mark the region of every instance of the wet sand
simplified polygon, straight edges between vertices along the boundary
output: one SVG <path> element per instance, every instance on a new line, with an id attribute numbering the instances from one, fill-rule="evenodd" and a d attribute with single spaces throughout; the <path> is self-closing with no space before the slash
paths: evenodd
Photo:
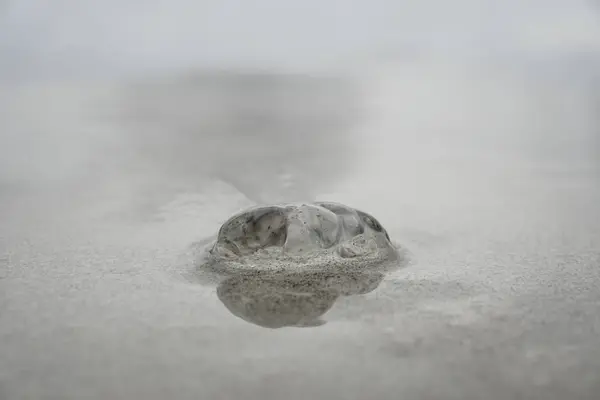
<path id="1" fill-rule="evenodd" d="M 328 91 L 328 105 L 313 103 L 324 95 L 296 89 L 307 85 L 278 80 L 278 90 L 263 81 L 258 87 L 263 99 L 254 109 L 235 105 L 235 114 L 263 123 L 246 133 L 243 120 L 227 128 L 203 117 L 194 121 L 195 107 L 164 109 L 164 92 L 145 105 L 144 114 L 162 118 L 160 127 L 126 105 L 133 93 L 122 86 L 93 95 L 91 102 L 108 113 L 95 119 L 71 107 L 80 100 L 71 96 L 63 112 L 47 110 L 47 115 L 70 118 L 69 132 L 39 136 L 73 146 L 63 154 L 84 153 L 86 162 L 61 163 L 67 174 L 31 172 L 28 185 L 3 184 L 0 235 L 0 399 L 314 399 L 594 399 L 600 389 L 600 181 L 595 134 L 592 115 L 555 113 L 563 108 L 539 108 L 539 85 L 549 99 L 558 99 L 566 89 L 548 83 L 521 87 L 521 81 L 457 77 L 447 80 L 435 74 L 416 81 L 412 75 L 398 81 L 371 80 Z M 301 327 L 261 326 L 234 315 L 227 303 L 236 289 L 218 292 L 218 284 L 183 279 L 181 272 L 194 268 L 195 243 L 210 237 L 233 212 L 268 200 L 319 200 L 342 202 L 374 214 L 393 239 L 409 249 L 413 263 L 366 284 L 367 289 L 328 298 L 314 280 L 302 288 L 327 302 L 304 303 L 294 311 L 319 314 L 320 322 Z M 561 133 L 573 126 L 588 127 L 565 146 L 560 144 Z M 281 103 L 301 104 L 305 114 L 286 114 Z M 62 122 L 48 117 L 36 130 L 59 129 Z M 86 122 L 100 129 L 97 136 L 77 130 Z M 14 128 L 36 109 L 25 110 L 12 119 Z M 535 126 L 548 130 L 546 136 L 524 135 Z M 179 86 L 167 86 L 176 100 L 184 102 Z M 436 97 L 428 97 L 429 82 L 437 76 Z M 233 107 L 226 100 L 219 108 L 226 119 Z M 256 295 L 256 285 L 246 284 L 245 296 Z M 151 140 L 144 136 L 149 126 L 157 129 Z M 40 151 L 40 163 L 54 158 Z M 412 95 L 407 95 L 407 82 L 413 82 Z M 240 99 L 239 93 L 232 89 L 231 99 Z M 19 104 L 32 107 L 28 97 Z"/>

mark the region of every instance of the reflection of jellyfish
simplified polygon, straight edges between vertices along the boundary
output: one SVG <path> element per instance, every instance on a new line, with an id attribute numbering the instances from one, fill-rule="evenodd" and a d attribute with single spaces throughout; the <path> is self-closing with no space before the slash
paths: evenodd
<path id="1" fill-rule="evenodd" d="M 217 288 L 218 297 L 232 314 L 246 321 L 266 328 L 297 327 L 310 327 L 319 326 L 325 323 L 321 318 L 333 305 L 340 296 L 346 296 L 364 294 L 370 292 L 376 288 L 384 277 L 382 273 L 328 273 L 306 272 L 298 273 L 264 274 L 235 276 L 224 280 Z"/>

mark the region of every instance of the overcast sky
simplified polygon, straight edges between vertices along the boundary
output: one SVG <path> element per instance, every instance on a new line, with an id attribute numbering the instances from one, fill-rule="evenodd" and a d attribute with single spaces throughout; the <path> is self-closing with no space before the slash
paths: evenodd
<path id="1" fill-rule="evenodd" d="M 535 53 L 596 52 L 600 49 L 600 15 L 589 0 L 303 0 L 0 0 L 0 76 L 67 76 L 178 69 L 194 66 L 317 67 L 409 51 L 436 51 L 451 56 L 512 52 L 516 50 Z"/>

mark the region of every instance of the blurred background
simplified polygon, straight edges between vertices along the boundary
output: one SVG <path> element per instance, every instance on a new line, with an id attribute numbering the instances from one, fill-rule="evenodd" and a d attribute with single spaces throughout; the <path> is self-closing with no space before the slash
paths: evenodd
<path id="1" fill-rule="evenodd" d="M 353 168 L 351 159 L 364 159 L 374 155 L 349 137 L 355 135 L 383 145 L 371 151 L 400 151 L 403 157 L 459 152 L 490 159 L 500 152 L 529 159 L 568 159 L 584 165 L 598 161 L 600 46 L 600 7 L 592 0 L 422 1 L 274 1 L 108 0 L 99 2 L 73 0 L 39 1 L 33 0 L 3 1 L 0 11 L 0 181 L 3 186 L 26 188 L 111 180 L 111 174 L 137 174 L 136 183 L 165 173 L 185 187 L 194 179 L 194 171 L 229 181 L 255 200 L 312 197 L 304 176 L 309 167 L 322 178 L 309 180 L 314 189 L 319 180 Z M 279 187 L 278 193 L 258 194 L 266 190 L 264 174 Z M 235 171 L 225 166 L 238 159 Z"/>

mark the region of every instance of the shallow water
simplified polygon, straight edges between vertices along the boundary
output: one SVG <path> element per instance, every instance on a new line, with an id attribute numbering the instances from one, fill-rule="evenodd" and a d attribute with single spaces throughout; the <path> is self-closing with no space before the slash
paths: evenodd
<path id="1" fill-rule="evenodd" d="M 588 92 L 551 80 L 535 82 L 510 74 L 418 67 L 407 65 L 344 81 L 286 77 L 209 80 L 216 87 L 209 90 L 201 83 L 115 84 L 12 88 L 9 118 L 3 118 L 4 130 L 14 136 L 3 145 L 0 242 L 0 399 L 165 399 L 269 399 L 284 398 L 372 399 L 593 398 L 600 388 L 600 176 L 598 166 L 598 125 Z M 180 279 L 176 272 L 194 260 L 197 243 L 211 237 L 231 214 L 259 202 L 323 200 L 342 202 L 374 214 L 394 239 L 410 251 L 413 264 L 366 283 L 355 277 L 356 291 L 349 280 L 331 279 L 338 292 L 321 294 L 326 303 L 305 301 L 292 312 L 317 312 L 319 322 L 299 320 L 303 328 L 251 323 L 233 314 L 229 301 L 237 296 L 278 296 L 277 283 L 243 282 L 218 291 L 216 283 Z M 296 296 L 322 290 L 323 279 L 308 278 L 308 285 L 295 284 Z M 14 141 L 28 131 L 30 142 Z"/>

